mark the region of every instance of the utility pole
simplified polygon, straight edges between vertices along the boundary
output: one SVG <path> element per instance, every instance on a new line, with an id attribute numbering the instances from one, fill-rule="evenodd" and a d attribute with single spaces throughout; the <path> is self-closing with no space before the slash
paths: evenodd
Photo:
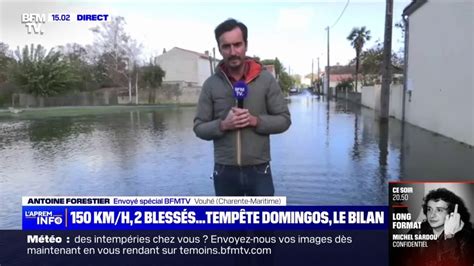
<path id="1" fill-rule="evenodd" d="M 216 56 L 215 47 L 213 47 L 213 69 L 217 68 L 216 67 Z"/>
<path id="2" fill-rule="evenodd" d="M 388 123 L 389 111 L 390 92 L 391 74 L 391 53 L 392 31 L 393 5 L 393 0 L 386 0 L 385 26 L 384 43 L 383 59 L 382 76 L 381 99 L 380 100 L 381 106 L 379 118 L 380 118 L 380 123 Z"/>
<path id="3" fill-rule="evenodd" d="M 135 86 L 136 100 L 135 102 L 137 106 L 139 104 L 139 100 L 138 87 L 138 68 L 136 64 L 135 63 L 135 67 L 134 67 L 136 71 L 135 76 L 136 76 L 135 79 Z"/>
<path id="4" fill-rule="evenodd" d="M 208 53 L 210 52 L 206 50 L 205 53 L 208 57 L 210 66 L 210 72 L 212 76 L 214 73 L 213 63 L 212 56 Z"/>
<path id="5" fill-rule="evenodd" d="M 314 59 L 312 59 L 312 63 L 311 74 L 311 80 L 310 85 L 312 89 L 310 90 L 314 91 L 314 81 L 313 83 L 314 77 L 313 78 L 314 68 Z"/>
<path id="6" fill-rule="evenodd" d="M 318 56 L 317 60 L 318 64 L 318 69 L 317 67 L 318 71 L 318 78 L 317 76 L 318 80 L 320 76 L 320 63 L 319 59 L 320 59 Z"/>
<path id="7" fill-rule="evenodd" d="M 326 75 L 327 83 L 326 87 L 327 91 L 327 96 L 329 100 L 331 98 L 330 81 L 330 51 L 329 47 L 330 39 L 330 30 L 329 26 L 326 28 L 327 32 L 327 60 Z"/>
<path id="8" fill-rule="evenodd" d="M 127 72 L 126 78 L 128 79 L 128 84 L 129 100 L 128 104 L 132 104 L 132 78 L 131 65 L 131 61 L 129 58 L 125 58 L 123 59 L 127 61 L 124 61 L 125 65 L 125 69 Z"/>
<path id="9" fill-rule="evenodd" d="M 317 77 L 318 83 L 317 88 L 318 86 L 318 94 L 320 94 L 320 84 L 321 86 L 320 81 L 320 64 L 319 57 L 317 58 L 318 66 L 318 73 Z"/>

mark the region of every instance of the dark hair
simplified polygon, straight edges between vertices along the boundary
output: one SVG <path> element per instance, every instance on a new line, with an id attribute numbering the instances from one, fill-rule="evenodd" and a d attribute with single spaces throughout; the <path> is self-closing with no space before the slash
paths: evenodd
<path id="1" fill-rule="evenodd" d="M 467 209 L 462 199 L 458 196 L 452 192 L 444 188 L 437 188 L 439 189 L 429 191 L 429 193 L 423 198 L 424 202 L 422 206 L 423 208 L 423 212 L 426 216 L 427 212 L 427 207 L 428 201 L 432 200 L 435 201 L 442 200 L 448 203 L 448 213 L 453 212 L 456 204 L 458 204 L 458 212 L 460 215 L 461 219 L 469 228 L 471 227 L 470 218 L 470 214 Z"/>
<path id="2" fill-rule="evenodd" d="M 219 37 L 224 33 L 232 30 L 236 28 L 237 26 L 241 30 L 246 47 L 247 45 L 247 40 L 248 32 L 247 28 L 243 23 L 236 20 L 232 18 L 229 18 L 217 26 L 214 31 L 216 40 L 219 46 Z"/>

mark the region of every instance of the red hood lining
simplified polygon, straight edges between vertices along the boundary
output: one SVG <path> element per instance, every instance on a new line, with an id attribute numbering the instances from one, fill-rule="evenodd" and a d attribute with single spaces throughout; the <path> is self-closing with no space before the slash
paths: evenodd
<path id="1" fill-rule="evenodd" d="M 255 60 L 253 59 L 246 59 L 245 63 L 246 67 L 245 66 L 246 71 L 244 74 L 245 82 L 248 84 L 260 74 L 262 70 L 262 65 Z M 225 64 L 221 64 L 219 67 L 228 78 L 229 76 L 229 80 L 231 80 L 229 73 L 228 75 L 228 70 Z"/>

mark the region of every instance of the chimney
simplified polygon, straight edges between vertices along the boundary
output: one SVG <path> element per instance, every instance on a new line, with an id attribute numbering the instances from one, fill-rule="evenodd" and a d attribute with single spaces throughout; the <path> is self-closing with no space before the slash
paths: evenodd
<path id="1" fill-rule="evenodd" d="M 166 53 L 166 49 L 164 47 L 163 50 L 162 54 L 165 54 Z"/>
<path id="2" fill-rule="evenodd" d="M 207 50 L 203 53 L 207 56 L 209 56 L 209 51 Z"/>

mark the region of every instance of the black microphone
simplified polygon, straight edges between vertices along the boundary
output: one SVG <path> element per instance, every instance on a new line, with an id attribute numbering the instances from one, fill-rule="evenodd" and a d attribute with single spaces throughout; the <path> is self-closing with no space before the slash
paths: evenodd
<path id="1" fill-rule="evenodd" d="M 243 81 L 242 80 L 235 82 L 233 88 L 234 92 L 234 96 L 237 100 L 238 104 L 237 105 L 238 108 L 243 108 L 244 100 L 247 95 L 248 91 L 248 87 L 246 83 Z"/>

